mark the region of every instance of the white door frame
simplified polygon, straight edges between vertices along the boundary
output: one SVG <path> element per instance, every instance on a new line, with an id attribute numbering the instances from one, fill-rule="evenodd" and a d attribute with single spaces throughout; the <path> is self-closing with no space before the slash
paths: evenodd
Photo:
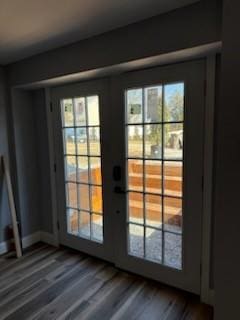
<path id="1" fill-rule="evenodd" d="M 202 229 L 202 246 L 201 269 L 201 301 L 208 304 L 213 305 L 214 303 L 214 289 L 210 288 L 212 262 L 213 260 L 211 256 L 213 239 L 212 229 L 213 217 L 212 205 L 213 189 L 213 157 L 214 131 L 215 99 L 216 67 L 216 54 L 207 56 L 206 60 L 205 99 L 205 124 L 204 147 L 204 170 L 203 191 L 204 189 L 203 198 L 203 206 Z"/>
<path id="2" fill-rule="evenodd" d="M 211 170 L 213 163 L 213 137 L 214 121 L 215 91 L 215 75 L 216 55 L 212 54 L 205 57 L 207 62 L 206 67 L 206 103 L 209 107 L 206 112 L 205 123 L 205 130 L 206 134 L 204 138 L 204 147 L 205 153 L 204 164 L 205 162 L 204 171 L 204 197 L 203 204 L 204 208 L 203 211 L 202 234 L 202 254 L 201 261 L 202 265 L 201 288 L 201 300 L 206 303 L 213 305 L 214 301 L 214 290 L 210 288 L 210 277 L 211 259 L 210 255 L 211 251 L 211 242 L 210 240 L 212 236 L 211 228 L 212 222 L 212 209 L 211 205 L 212 199 L 212 174 Z M 52 217 L 53 229 L 54 245 L 59 246 L 58 218 L 56 205 L 57 201 L 56 189 L 55 172 L 54 165 L 55 165 L 54 142 L 54 134 L 53 130 L 51 109 L 50 88 L 45 88 L 46 102 L 46 109 L 48 130 L 49 146 L 49 157 L 51 172 L 51 179 Z M 210 184 L 206 184 L 208 180 Z"/>

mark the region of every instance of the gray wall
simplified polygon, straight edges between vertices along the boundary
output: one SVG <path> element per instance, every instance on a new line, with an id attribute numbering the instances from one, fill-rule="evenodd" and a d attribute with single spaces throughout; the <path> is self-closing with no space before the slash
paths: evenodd
<path id="1" fill-rule="evenodd" d="M 33 99 L 33 104 L 34 120 L 36 131 L 36 135 L 37 155 L 39 171 L 38 172 L 38 181 L 40 192 L 40 216 L 41 230 L 49 233 L 53 232 L 52 219 L 52 213 L 51 190 L 50 169 L 49 146 L 48 137 L 47 118 L 45 102 L 45 92 L 42 88 L 42 90 L 37 90 L 32 93 Z"/>
<path id="2" fill-rule="evenodd" d="M 239 248 L 240 238 L 240 211 L 239 200 L 240 190 L 239 186 L 240 176 L 240 134 L 239 129 L 240 107 L 239 91 L 240 83 L 239 79 L 240 69 L 240 38 L 238 32 L 240 28 L 239 16 L 240 8 L 239 0 L 224 0 L 223 15 L 223 45 L 221 71 L 221 88 L 220 103 L 217 120 L 217 144 L 215 206 L 216 223 L 215 260 L 215 320 L 239 319 L 240 258 L 240 252 Z"/>
<path id="3" fill-rule="evenodd" d="M 8 66 L 10 85 L 19 85 L 73 73 L 116 64 L 142 58 L 205 44 L 221 40 L 221 1 L 217 0 L 203 0 L 195 4 L 186 7 L 133 24 L 80 42 L 23 60 Z"/>
<path id="4" fill-rule="evenodd" d="M 7 105 L 6 79 L 4 69 L 0 66 L 0 155 L 5 155 L 8 159 L 8 148 L 7 127 L 7 117 L 6 113 Z M 8 239 L 9 237 L 7 227 L 10 223 L 10 215 L 8 202 L 8 198 L 6 188 L 6 184 L 4 178 L 0 176 L 0 243 Z"/>
<path id="5" fill-rule="evenodd" d="M 39 170 L 37 154 L 36 133 L 36 128 L 34 120 L 33 103 L 32 94 L 26 91 L 17 90 L 13 90 L 12 99 L 12 109 L 14 130 L 15 146 L 17 177 L 17 183 L 19 203 L 18 202 L 21 220 L 22 236 L 25 236 L 39 230 L 40 222 L 40 210 L 39 206 L 40 202 L 39 197 L 40 191 L 38 177 Z"/>
<path id="6" fill-rule="evenodd" d="M 16 89 L 12 91 L 12 109 L 14 129 L 14 133 L 17 175 L 17 181 L 19 204 L 19 209 L 21 220 L 22 237 L 23 237 L 38 231 L 52 232 L 51 199 L 49 157 L 48 147 L 47 126 L 45 107 L 45 99 L 44 90 L 28 91 Z"/>

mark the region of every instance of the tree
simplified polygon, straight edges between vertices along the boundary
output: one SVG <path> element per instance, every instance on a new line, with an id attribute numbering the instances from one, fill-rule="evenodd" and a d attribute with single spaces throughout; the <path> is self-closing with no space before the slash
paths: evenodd
<path id="1" fill-rule="evenodd" d="M 150 132 L 148 136 L 150 141 L 156 145 L 161 145 L 162 143 L 162 129 L 161 125 L 152 124 L 151 126 L 150 124 Z M 157 107 L 157 111 L 156 113 L 157 119 L 161 119 L 162 117 L 162 96 L 160 96 L 158 100 Z"/>
<path id="2" fill-rule="evenodd" d="M 177 89 L 174 93 L 173 92 L 169 98 L 170 99 L 165 100 L 164 109 L 164 117 L 163 121 L 165 122 L 178 121 L 182 121 L 183 119 L 183 106 L 184 104 L 183 97 L 182 93 L 178 90 Z M 153 144 L 157 145 L 161 145 L 162 143 L 162 129 L 161 125 L 150 125 L 150 131 L 148 135 L 149 139 Z M 159 100 L 157 106 L 157 118 L 160 119 L 162 118 L 162 97 L 159 97 Z M 175 124 L 171 124 L 171 129 L 176 130 L 182 129 L 182 125 L 177 123 Z M 165 126 L 164 132 L 166 139 L 170 130 L 170 124 L 169 126 Z"/>
<path id="3" fill-rule="evenodd" d="M 165 117 L 165 121 L 182 121 L 183 119 L 183 104 L 184 106 L 183 96 L 181 92 L 177 90 L 176 90 L 165 103 L 165 111 L 164 109 Z M 181 128 L 181 125 L 179 124 L 175 124 L 174 127 L 175 131 L 176 130 Z"/>

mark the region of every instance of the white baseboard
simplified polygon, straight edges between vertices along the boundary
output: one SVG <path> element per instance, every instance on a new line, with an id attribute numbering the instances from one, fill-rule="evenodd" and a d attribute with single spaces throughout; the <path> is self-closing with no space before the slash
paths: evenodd
<path id="1" fill-rule="evenodd" d="M 41 241 L 41 232 L 36 232 L 34 233 L 22 238 L 22 247 L 25 248 L 26 248 L 36 243 Z"/>
<path id="2" fill-rule="evenodd" d="M 22 246 L 24 249 L 36 243 L 41 241 L 50 245 L 58 247 L 58 244 L 53 234 L 39 231 L 22 238 Z M 13 241 L 13 239 L 6 241 L 0 243 L 0 255 L 8 252 L 11 244 Z"/>
<path id="3" fill-rule="evenodd" d="M 58 246 L 58 244 L 54 236 L 55 235 L 47 232 L 40 232 L 40 240 L 43 242 L 56 247 Z"/>
<path id="4" fill-rule="evenodd" d="M 9 241 L 5 241 L 0 243 L 0 255 L 5 253 L 8 252 L 11 242 L 10 239 Z"/>

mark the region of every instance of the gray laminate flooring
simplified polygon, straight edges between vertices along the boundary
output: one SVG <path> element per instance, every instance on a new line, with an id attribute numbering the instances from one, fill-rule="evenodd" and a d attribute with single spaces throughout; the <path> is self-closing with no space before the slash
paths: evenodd
<path id="1" fill-rule="evenodd" d="M 81 319 L 112 320 L 122 319 L 130 320 L 134 319 L 141 320 L 212 320 L 212 309 L 200 303 L 197 297 L 192 295 L 134 275 L 121 271 L 105 262 L 78 252 L 64 248 L 57 249 L 47 245 L 40 243 L 24 251 L 24 257 L 17 260 L 12 252 L 0 257 L 0 319 L 21 320 Z"/>

